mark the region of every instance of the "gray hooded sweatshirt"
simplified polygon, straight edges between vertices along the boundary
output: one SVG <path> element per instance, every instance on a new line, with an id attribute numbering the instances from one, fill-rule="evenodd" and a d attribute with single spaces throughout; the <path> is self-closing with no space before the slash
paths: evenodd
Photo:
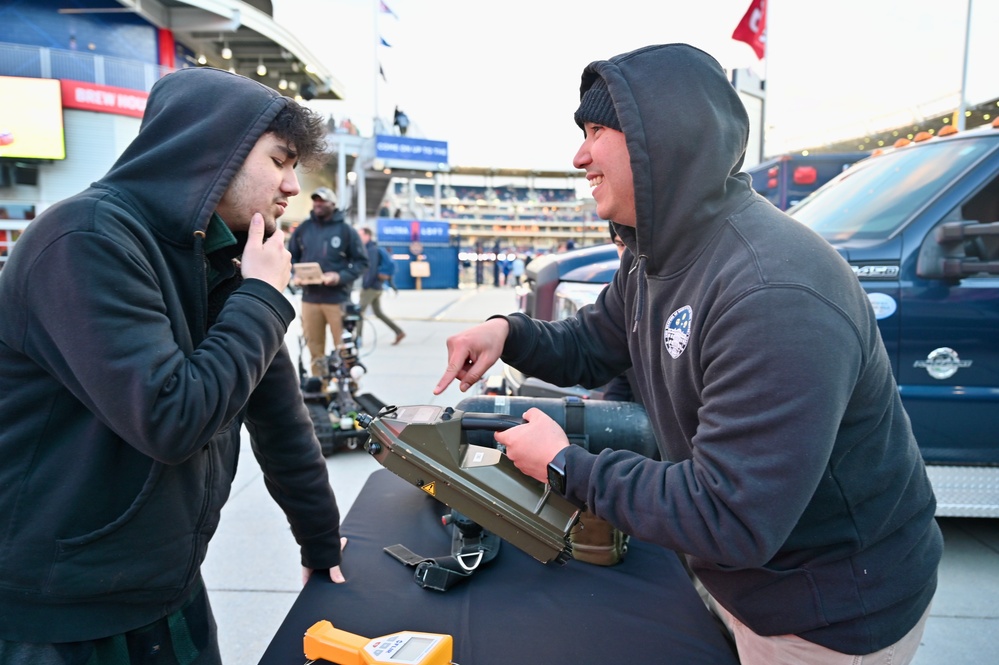
<path id="1" fill-rule="evenodd" d="M 627 451 L 588 452 L 573 445 L 566 455 L 567 495 L 634 536 L 680 552 L 713 596 L 742 622 L 760 635 L 794 634 L 839 652 L 867 655 L 897 641 L 917 623 L 933 596 L 943 540 L 934 518 L 934 498 L 869 302 L 847 263 L 824 240 L 755 194 L 741 169 L 748 136 L 748 116 L 722 68 L 710 56 L 685 44 L 651 46 L 587 66 L 582 76 L 581 96 L 599 76 L 605 81 L 627 143 L 633 173 L 637 228 L 617 227 L 629 250 L 613 281 L 596 302 L 565 322 L 538 322 L 518 313 L 507 317 L 511 328 L 502 359 L 528 374 L 564 385 L 598 386 L 633 365 L 636 389 L 649 413 L 663 462 Z"/>

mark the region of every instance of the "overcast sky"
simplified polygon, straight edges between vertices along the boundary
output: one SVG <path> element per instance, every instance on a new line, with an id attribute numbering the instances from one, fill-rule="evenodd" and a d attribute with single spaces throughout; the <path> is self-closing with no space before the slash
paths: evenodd
<path id="1" fill-rule="evenodd" d="M 370 134 L 376 103 L 381 116 L 389 118 L 397 104 L 414 122 L 413 135 L 448 142 L 451 165 L 568 170 L 582 136 L 571 118 L 577 104 L 580 74 L 585 64 L 653 43 L 686 42 L 713 54 L 726 69 L 748 67 L 767 80 L 767 155 L 895 125 L 943 103 L 955 106 L 962 76 L 967 0 L 770 0 L 768 12 L 768 52 L 765 61 L 759 61 L 748 45 L 730 38 L 751 0 L 503 0 L 384 0 L 395 16 L 378 11 L 378 0 L 273 0 L 275 20 L 293 31 L 347 89 L 347 101 L 311 103 L 340 122 L 346 116 Z M 999 0 L 973 0 L 967 97 L 974 104 L 999 95 L 993 40 L 999 21 Z M 377 75 L 380 63 L 386 80 Z"/>

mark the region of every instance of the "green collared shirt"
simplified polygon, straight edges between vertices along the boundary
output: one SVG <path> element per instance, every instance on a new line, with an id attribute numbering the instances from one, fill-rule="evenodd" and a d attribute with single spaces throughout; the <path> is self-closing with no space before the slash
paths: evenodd
<path id="1" fill-rule="evenodd" d="M 213 213 L 207 226 L 204 247 L 205 256 L 210 257 L 215 252 L 237 244 L 237 239 L 222 219 L 217 213 Z M 222 275 L 209 257 L 207 281 L 210 289 Z"/>

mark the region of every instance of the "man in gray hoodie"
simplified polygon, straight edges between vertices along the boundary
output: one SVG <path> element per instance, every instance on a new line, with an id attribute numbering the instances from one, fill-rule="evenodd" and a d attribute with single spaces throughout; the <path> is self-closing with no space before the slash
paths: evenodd
<path id="1" fill-rule="evenodd" d="M 590 452 L 569 444 L 565 433 L 537 408 L 523 414 L 528 423 L 495 435 L 518 468 L 634 536 L 680 552 L 709 594 L 708 601 L 732 631 L 743 664 L 909 662 L 915 654 L 935 589 L 943 538 L 934 519 L 935 501 L 869 302 L 847 263 L 824 240 L 756 195 L 742 167 L 749 129 L 748 116 L 724 71 L 712 57 L 689 45 L 648 46 L 584 68 L 576 120 L 585 135 L 573 165 L 586 171 L 600 217 L 613 221 L 627 249 L 620 269 L 594 305 L 561 322 L 537 322 L 520 313 L 497 317 L 448 339 L 448 365 L 435 393 L 457 378 L 465 391 L 498 359 L 551 383 L 597 387 L 633 365 L 636 390 L 649 414 L 663 462 L 626 451 Z"/>

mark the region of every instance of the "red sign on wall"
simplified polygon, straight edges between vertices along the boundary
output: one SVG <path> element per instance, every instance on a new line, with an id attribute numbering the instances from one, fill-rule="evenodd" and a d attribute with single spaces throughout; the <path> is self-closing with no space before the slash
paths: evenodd
<path id="1" fill-rule="evenodd" d="M 70 80 L 61 80 L 62 96 L 63 107 L 84 110 L 125 115 L 139 118 L 143 116 L 148 96 L 147 92 Z"/>

